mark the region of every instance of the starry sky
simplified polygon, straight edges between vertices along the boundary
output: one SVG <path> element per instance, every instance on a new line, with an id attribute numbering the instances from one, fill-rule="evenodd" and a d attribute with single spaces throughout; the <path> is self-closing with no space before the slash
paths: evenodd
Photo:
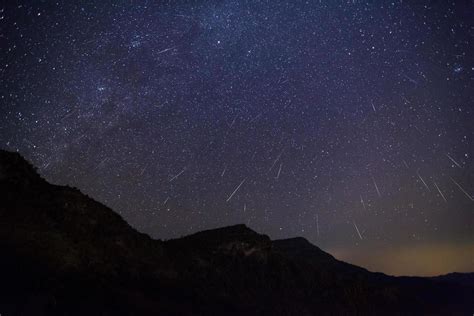
<path id="1" fill-rule="evenodd" d="M 156 238 L 169 239 L 210 228 L 241 223 L 273 238 L 301 236 L 343 260 L 391 274 L 430 275 L 454 271 L 474 271 L 474 114 L 473 1 L 297 1 L 232 0 L 184 1 L 21 1 L 5 1 L 0 7 L 0 148 L 19 152 L 36 165 L 41 175 L 53 183 L 73 186 L 117 211 L 134 227 Z"/>

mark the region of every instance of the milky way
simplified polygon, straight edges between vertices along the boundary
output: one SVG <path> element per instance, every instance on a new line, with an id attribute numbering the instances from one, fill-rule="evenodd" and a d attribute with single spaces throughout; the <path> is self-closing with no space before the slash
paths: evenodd
<path id="1" fill-rule="evenodd" d="M 207 228 L 242 223 L 275 239 L 299 235 L 345 259 L 380 270 L 398 273 L 384 263 L 366 262 L 355 257 L 367 257 L 375 251 L 430 249 L 426 257 L 408 256 L 416 261 L 431 260 L 438 254 L 452 253 L 454 263 L 439 270 L 474 270 L 474 258 L 461 255 L 465 249 L 474 249 L 474 164 L 473 7 L 471 1 L 394 2 L 370 1 L 173 1 L 156 3 L 147 1 L 8 1 L 0 11 L 0 148 L 20 152 L 37 166 L 40 174 L 53 183 L 72 185 L 120 213 L 132 226 L 157 238 L 172 238 Z"/>

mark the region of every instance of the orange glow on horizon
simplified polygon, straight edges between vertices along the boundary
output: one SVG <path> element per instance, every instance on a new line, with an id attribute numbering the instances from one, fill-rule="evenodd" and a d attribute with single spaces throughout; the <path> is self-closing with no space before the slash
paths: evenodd
<path id="1" fill-rule="evenodd" d="M 359 251 L 346 249 L 327 249 L 333 256 L 340 260 L 360 266 L 374 272 L 382 272 L 391 275 L 399 276 L 403 275 L 408 276 L 433 276 L 445 274 L 453 272 L 474 272 L 474 244 L 454 244 L 442 243 L 440 244 L 404 246 L 396 247 L 360 247 Z"/>

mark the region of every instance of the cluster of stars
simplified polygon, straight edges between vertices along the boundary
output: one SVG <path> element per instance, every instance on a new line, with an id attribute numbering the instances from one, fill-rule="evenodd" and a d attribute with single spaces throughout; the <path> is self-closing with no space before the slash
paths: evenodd
<path id="1" fill-rule="evenodd" d="M 412 242 L 474 242 L 473 89 L 469 6 L 456 1 L 416 4 L 399 1 L 378 2 L 352 1 L 205 1 L 197 3 L 120 3 L 116 2 L 20 1 L 0 7 L 2 53 L 0 59 L 0 147 L 20 152 L 33 162 L 44 177 L 55 183 L 73 185 L 117 211 L 136 228 L 158 238 L 172 238 L 199 230 L 242 222 L 275 238 L 302 235 L 322 247 L 359 247 L 364 244 L 402 245 Z"/>

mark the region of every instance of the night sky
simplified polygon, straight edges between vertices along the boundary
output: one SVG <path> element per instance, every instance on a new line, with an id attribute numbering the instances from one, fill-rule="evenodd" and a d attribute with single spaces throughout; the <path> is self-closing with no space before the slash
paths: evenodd
<path id="1" fill-rule="evenodd" d="M 174 238 L 200 230 L 241 223 L 273 238 L 301 236 L 341 259 L 386 273 L 420 275 L 474 270 L 474 78 L 473 36 L 474 6 L 472 1 L 255 1 L 34 1 L 4 1 L 0 8 L 0 147 L 26 156 L 49 182 L 73 186 L 121 214 L 132 226 L 157 238 Z"/>

